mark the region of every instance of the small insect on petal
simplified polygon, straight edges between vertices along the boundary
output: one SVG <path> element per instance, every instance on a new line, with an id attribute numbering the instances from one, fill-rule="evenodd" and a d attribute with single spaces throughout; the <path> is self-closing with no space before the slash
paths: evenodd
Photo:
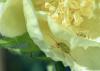
<path id="1" fill-rule="evenodd" d="M 70 49 L 67 45 L 62 42 L 58 42 L 60 43 L 57 43 L 58 47 L 62 49 L 64 52 L 69 53 L 70 53 Z"/>
<path id="2" fill-rule="evenodd" d="M 67 46 L 69 45 L 64 44 L 66 43 L 60 42 L 56 44 L 57 48 L 61 49 L 61 50 L 67 54 L 70 58 L 72 58 L 73 61 L 77 62 L 77 60 L 71 55 L 71 51 L 70 47 Z"/>

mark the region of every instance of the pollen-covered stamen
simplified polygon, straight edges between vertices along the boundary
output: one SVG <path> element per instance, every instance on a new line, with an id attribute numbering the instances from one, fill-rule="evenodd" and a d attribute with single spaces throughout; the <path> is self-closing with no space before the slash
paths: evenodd
<path id="1" fill-rule="evenodd" d="M 65 26 L 71 25 L 78 26 L 84 21 L 84 18 L 89 18 L 93 16 L 94 2 L 94 0 L 82 0 L 84 1 L 76 0 L 67 0 L 69 1 L 65 0 L 60 0 L 57 2 L 57 6 L 56 7 L 53 5 L 51 4 L 54 3 L 56 4 L 56 1 L 49 0 L 52 2 L 49 2 L 49 4 L 48 8 L 51 9 L 49 11 L 49 15 L 58 23 L 63 24 Z"/>

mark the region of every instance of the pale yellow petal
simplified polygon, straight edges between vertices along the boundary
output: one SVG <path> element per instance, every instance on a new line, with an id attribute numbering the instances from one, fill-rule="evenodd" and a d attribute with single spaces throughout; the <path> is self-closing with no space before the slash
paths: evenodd
<path id="1" fill-rule="evenodd" d="M 4 7 L 4 10 L 0 18 L 0 32 L 3 36 L 12 37 L 18 36 L 21 35 L 26 32 L 26 29 L 24 16 L 23 11 L 22 0 L 7 0 L 7 1 Z"/>

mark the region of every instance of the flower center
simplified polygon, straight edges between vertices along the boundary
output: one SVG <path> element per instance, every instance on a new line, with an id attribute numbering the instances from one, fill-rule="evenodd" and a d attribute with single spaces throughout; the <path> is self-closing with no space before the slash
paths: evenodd
<path id="1" fill-rule="evenodd" d="M 99 15 L 98 17 L 99 13 L 99 9 L 98 11 L 99 7 L 99 3 L 95 0 L 47 0 L 45 3 L 45 8 L 49 9 L 48 10 L 48 15 L 52 17 L 52 19 L 53 19 L 59 24 L 65 25 L 64 26 L 65 28 L 70 27 L 71 27 L 73 31 L 77 34 L 77 33 L 80 34 L 80 32 L 84 34 L 85 36 L 89 36 L 91 38 L 96 38 L 100 36 L 100 34 L 97 34 L 100 33 L 99 29 L 96 28 L 96 27 L 100 26 L 99 21 L 100 23 L 99 19 Z M 97 33 L 94 31 L 95 27 L 97 32 Z"/>

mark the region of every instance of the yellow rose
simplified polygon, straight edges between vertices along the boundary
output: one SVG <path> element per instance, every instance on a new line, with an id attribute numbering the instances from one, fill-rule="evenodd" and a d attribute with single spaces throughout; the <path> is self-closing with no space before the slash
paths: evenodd
<path id="1" fill-rule="evenodd" d="M 86 71 L 93 70 L 91 71 L 100 70 L 100 61 L 99 63 L 100 55 L 100 40 L 98 39 L 100 36 L 100 32 L 99 25 L 100 27 L 99 18 L 99 5 L 100 1 L 98 0 L 55 0 L 37 0 L 6 0 L 8 1 L 4 4 L 4 8 L 1 15 L 0 16 L 0 33 L 5 36 L 10 37 L 14 37 L 22 34 L 26 32 L 26 28 L 30 36 L 33 40 L 46 55 L 46 56 L 51 58 L 56 61 L 62 61 L 65 66 L 69 65 L 72 69 L 72 71 Z"/>

